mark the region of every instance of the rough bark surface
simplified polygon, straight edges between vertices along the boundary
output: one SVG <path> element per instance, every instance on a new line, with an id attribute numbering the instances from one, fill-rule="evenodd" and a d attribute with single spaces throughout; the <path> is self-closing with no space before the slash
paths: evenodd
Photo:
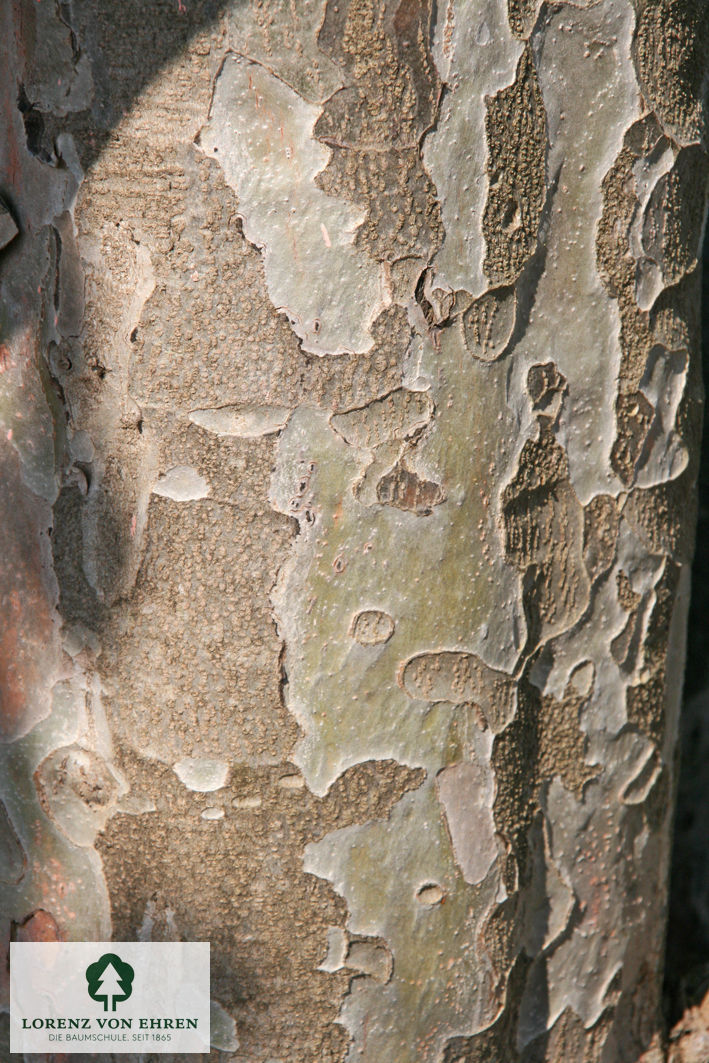
<path id="1" fill-rule="evenodd" d="M 5 529 L 0 646 L 0 901 L 4 939 L 211 939 L 214 1057 L 241 1063 L 627 1063 L 663 1061 L 659 1011 L 671 817 L 701 404 L 697 343 L 697 264 L 706 198 L 707 9 L 702 0 L 547 4 L 521 0 L 298 0 L 156 0 L 147 13 L 139 0 L 7 0 L 0 15 L 4 75 L 0 244 L 0 501 Z"/>

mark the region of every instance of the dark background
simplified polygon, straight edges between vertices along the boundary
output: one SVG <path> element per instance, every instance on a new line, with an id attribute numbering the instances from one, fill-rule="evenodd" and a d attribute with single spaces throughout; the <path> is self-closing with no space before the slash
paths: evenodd
<path id="1" fill-rule="evenodd" d="M 709 988 L 709 410 L 705 404 L 699 484 L 697 540 L 692 572 L 692 595 L 690 608 L 680 750 L 680 769 L 671 875 L 665 990 L 667 1018 L 671 1024 L 677 1021 L 685 1007 L 698 1001 Z M 702 287 L 702 358 L 705 389 L 709 384 L 709 225 L 704 240 Z"/>

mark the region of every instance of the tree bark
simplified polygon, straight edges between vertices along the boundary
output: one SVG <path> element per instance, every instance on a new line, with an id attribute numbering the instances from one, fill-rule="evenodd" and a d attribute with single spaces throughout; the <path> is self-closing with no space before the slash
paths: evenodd
<path id="1" fill-rule="evenodd" d="M 3 8 L 4 109 L 0 348 L 3 562 L 1 886 L 6 938 L 211 940 L 214 1056 L 246 1063 L 554 1063 L 663 1061 L 660 1003 L 670 838 L 702 397 L 698 350 L 698 259 L 706 199 L 707 6 L 700 0 L 540 4 L 527 0 L 298 0 L 157 0 L 148 13 L 138 0 L 12 0 Z"/>

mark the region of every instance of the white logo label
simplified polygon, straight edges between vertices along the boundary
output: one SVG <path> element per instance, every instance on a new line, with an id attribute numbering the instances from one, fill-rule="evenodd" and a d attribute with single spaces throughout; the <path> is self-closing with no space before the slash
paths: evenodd
<path id="1" fill-rule="evenodd" d="M 210 943 L 101 942 L 97 943 L 12 943 L 10 953 L 11 1053 L 63 1052 L 68 1053 L 209 1053 L 210 1039 Z"/>

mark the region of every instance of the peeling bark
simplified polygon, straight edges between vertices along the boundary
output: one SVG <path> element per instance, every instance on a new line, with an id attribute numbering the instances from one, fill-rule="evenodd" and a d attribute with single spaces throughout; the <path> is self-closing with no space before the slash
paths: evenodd
<path id="1" fill-rule="evenodd" d="M 697 266 L 706 202 L 706 17 L 695 1 L 566 3 L 385 0 L 157 3 L 148 30 L 140 3 L 12 1 L 1 13 L 5 78 L 0 213 L 0 432 L 6 561 L 0 580 L 5 622 L 0 640 L 0 891 L 4 939 L 211 938 L 213 950 L 213 1047 L 236 1061 L 386 1063 L 632 1063 L 664 1060 L 659 1005 L 672 798 L 698 447 Z"/>

